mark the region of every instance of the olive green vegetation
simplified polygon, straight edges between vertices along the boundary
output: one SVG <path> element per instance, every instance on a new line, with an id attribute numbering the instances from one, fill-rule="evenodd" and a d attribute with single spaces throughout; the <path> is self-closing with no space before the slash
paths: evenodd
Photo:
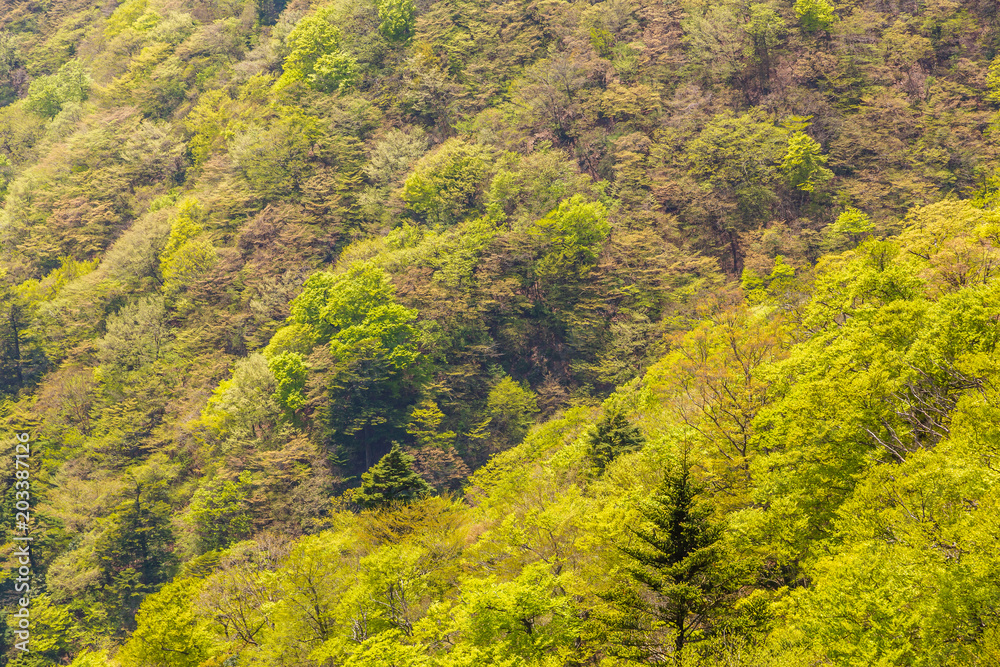
<path id="1" fill-rule="evenodd" d="M 0 2 L 0 417 L 9 461 L 15 427 L 31 430 L 32 653 L 15 649 L 12 618 L 0 615 L 0 662 L 14 666 L 621 667 L 628 665 L 994 665 L 1000 663 L 1000 284 L 1000 118 L 1000 21 L 993 1 L 508 0 L 130 0 L 117 4 Z M 12 463 L 2 468 L 0 604 L 15 609 L 12 551 L 17 494 Z"/>

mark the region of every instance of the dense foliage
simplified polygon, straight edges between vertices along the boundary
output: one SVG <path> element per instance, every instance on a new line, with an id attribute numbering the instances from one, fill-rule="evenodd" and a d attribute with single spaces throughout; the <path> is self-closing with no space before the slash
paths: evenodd
<path id="1" fill-rule="evenodd" d="M 314 0 L 127 0 L 108 3 L 0 1 L 0 418 L 8 463 L 16 427 L 33 434 L 31 654 L 14 648 L 13 617 L 2 615 L 0 662 L 14 666 L 218 667 L 224 665 L 449 667 L 631 665 L 986 665 L 1000 662 L 1000 284 L 1000 153 L 1000 16 L 988 0 L 668 0 Z M 0 603 L 14 610 L 14 465 L 2 464 Z"/>

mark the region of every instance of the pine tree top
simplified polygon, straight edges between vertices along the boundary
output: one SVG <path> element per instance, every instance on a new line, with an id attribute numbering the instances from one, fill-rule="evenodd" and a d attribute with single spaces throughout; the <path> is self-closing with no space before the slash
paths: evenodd
<path id="1" fill-rule="evenodd" d="M 431 493 L 431 488 L 412 468 L 413 459 L 402 450 L 398 443 L 394 443 L 391 451 L 362 475 L 362 483 L 353 496 L 354 500 L 367 509 L 387 506 L 394 502 L 410 502 Z"/>

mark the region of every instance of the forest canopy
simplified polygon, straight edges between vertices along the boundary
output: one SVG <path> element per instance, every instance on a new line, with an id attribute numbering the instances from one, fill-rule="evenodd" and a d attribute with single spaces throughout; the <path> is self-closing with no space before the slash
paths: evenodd
<path id="1" fill-rule="evenodd" d="M 0 436 L 6 457 L 0 487 L 0 666 L 149 667 L 476 667 L 910 665 L 990 665 L 1000 662 L 1000 288 L 1000 18 L 990 0 L 597 0 L 141 0 L 39 3 L 0 0 Z M 30 537 L 30 593 L 17 588 L 19 539 Z M 17 647 L 22 597 L 30 609 L 30 653 Z M 18 470 L 16 433 L 29 434 L 32 454 Z"/>

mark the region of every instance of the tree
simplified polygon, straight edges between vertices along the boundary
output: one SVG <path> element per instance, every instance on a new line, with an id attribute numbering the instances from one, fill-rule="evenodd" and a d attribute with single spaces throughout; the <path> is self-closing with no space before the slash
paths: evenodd
<path id="1" fill-rule="evenodd" d="M 449 139 L 435 151 L 424 157 L 417 164 L 413 173 L 405 182 L 402 194 L 403 201 L 416 216 L 432 224 L 451 224 L 459 221 L 473 209 L 478 201 L 488 173 L 487 153 L 484 148 L 458 139 Z"/>
<path id="2" fill-rule="evenodd" d="M 710 617 L 723 603 L 732 591 L 731 576 L 724 564 L 724 555 L 719 544 L 722 530 L 710 520 L 711 509 L 699 499 L 701 489 L 692 478 L 687 455 L 668 472 L 666 478 L 651 498 L 639 508 L 645 523 L 630 531 L 637 541 L 618 546 L 627 559 L 626 573 L 639 588 L 622 585 L 601 596 L 612 609 L 605 619 L 609 626 L 613 653 L 625 658 L 637 659 L 654 664 L 672 661 L 681 665 L 685 645 L 703 636 L 710 627 Z M 667 629 L 667 635 L 661 634 L 660 627 Z"/>
<path id="3" fill-rule="evenodd" d="M 317 63 L 323 56 L 338 51 L 341 40 L 341 32 L 337 27 L 331 24 L 325 13 L 318 12 L 300 20 L 288 35 L 285 41 L 290 51 L 284 61 L 282 80 L 288 83 L 298 80 L 304 80 L 313 75 Z"/>
<path id="4" fill-rule="evenodd" d="M 28 78 L 23 56 L 19 48 L 14 35 L 6 30 L 1 30 L 0 35 L 0 107 L 10 104 L 21 96 Z"/>
<path id="5" fill-rule="evenodd" d="M 241 132 L 232 136 L 229 146 L 229 151 L 239 172 L 256 193 L 268 199 L 274 199 L 292 194 L 300 189 L 311 173 L 310 158 L 322 133 L 316 120 L 301 113 L 292 112 L 265 124 L 258 122 L 251 123 Z"/>
<path id="6" fill-rule="evenodd" d="M 742 198 L 750 196 L 750 190 L 755 187 L 766 187 L 773 181 L 776 164 L 779 160 L 786 133 L 771 122 L 760 111 L 752 111 L 740 116 L 735 116 L 730 112 L 721 113 L 711 120 L 702 132 L 687 144 L 687 155 L 691 174 L 720 194 L 732 191 Z"/>
<path id="7" fill-rule="evenodd" d="M 133 487 L 108 519 L 108 526 L 98 539 L 94 549 L 101 575 L 102 592 L 118 616 L 119 628 L 134 629 L 134 615 L 143 596 L 168 579 L 175 561 L 172 546 L 173 537 L 170 525 L 170 507 L 167 501 L 166 480 L 153 478 L 131 479 Z"/>
<path id="8" fill-rule="evenodd" d="M 385 39 L 391 42 L 404 42 L 409 38 L 414 26 L 415 8 L 413 0 L 377 0 L 378 15 L 380 20 L 379 31 Z"/>
<path id="9" fill-rule="evenodd" d="M 734 273 L 742 270 L 742 262 L 739 235 L 757 227 L 772 215 L 777 198 L 775 191 L 779 165 L 787 148 L 787 131 L 776 126 L 758 109 L 739 116 L 727 111 L 716 116 L 686 146 L 686 159 L 689 165 L 688 174 L 696 179 L 702 193 L 712 195 L 692 208 L 692 216 L 703 217 L 707 212 L 713 230 L 723 236 L 730 248 Z"/>
<path id="10" fill-rule="evenodd" d="M 591 461 L 599 471 L 603 471 L 609 463 L 621 454 L 640 449 L 646 440 L 639 428 L 631 424 L 626 417 L 623 410 L 618 405 L 607 410 L 601 419 L 587 435 L 587 453 Z"/>
<path id="11" fill-rule="evenodd" d="M 406 429 L 407 433 L 413 437 L 418 447 L 450 449 L 453 445 L 456 435 L 453 431 L 440 431 L 440 424 L 445 418 L 444 414 L 433 400 L 426 399 L 413 408 Z"/>
<path id="12" fill-rule="evenodd" d="M 418 313 L 395 302 L 395 288 L 385 271 L 371 262 L 355 264 L 342 274 L 319 272 L 309 277 L 302 292 L 291 304 L 290 326 L 309 325 L 320 343 L 327 343 L 327 351 L 315 351 L 309 365 L 316 368 L 307 375 L 306 386 L 311 395 L 305 408 L 327 431 L 330 443 L 339 450 L 346 465 L 364 470 L 371 466 L 373 454 L 381 454 L 388 450 L 389 442 L 402 435 L 409 407 L 415 401 L 422 378 L 423 355 L 420 344 L 420 331 L 413 325 Z M 283 370 L 282 380 L 291 392 L 302 369 L 290 363 Z"/>
<path id="13" fill-rule="evenodd" d="M 202 587 L 202 581 L 190 577 L 174 581 L 155 594 L 150 596 L 142 603 L 137 616 L 137 627 L 128 643 L 122 648 L 120 657 L 126 667 L 196 667 L 204 662 L 209 654 L 211 646 L 211 635 L 208 620 L 195 614 L 192 604 Z"/>
<path id="14" fill-rule="evenodd" d="M 1000 54 L 994 58 L 989 67 L 986 78 L 986 84 L 988 92 L 986 98 L 995 103 L 1000 103 Z"/>
<path id="15" fill-rule="evenodd" d="M 359 76 L 357 62 L 355 58 L 341 49 L 342 33 L 329 19 L 332 8 L 326 7 L 301 20 L 288 35 L 286 43 L 290 50 L 284 62 L 284 72 L 277 85 L 282 88 L 296 81 L 304 81 L 308 86 L 324 92 L 337 92 L 354 84 Z"/>
<path id="16" fill-rule="evenodd" d="M 794 9 L 804 30 L 810 32 L 829 29 L 836 20 L 833 4 L 827 0 L 795 0 Z"/>
<path id="17" fill-rule="evenodd" d="M 392 450 L 362 476 L 362 485 L 352 494 L 352 499 L 366 509 L 385 507 L 395 502 L 408 502 L 418 499 L 431 493 L 431 488 L 412 468 L 412 458 L 403 452 L 398 443 L 394 443 Z"/>
<path id="18" fill-rule="evenodd" d="M 482 422 L 478 431 L 484 438 L 489 437 L 489 444 L 482 454 L 482 463 L 491 454 L 511 448 L 524 438 L 539 411 L 537 396 L 526 386 L 519 383 L 508 376 L 503 376 L 491 389 L 487 397 L 486 412 L 486 419 Z"/>
<path id="19" fill-rule="evenodd" d="M 828 226 L 824 231 L 826 246 L 831 250 L 841 250 L 848 244 L 855 245 L 872 232 L 874 227 L 869 216 L 856 208 L 848 207 L 840 214 L 835 222 Z"/>
<path id="20" fill-rule="evenodd" d="M 245 470 L 236 481 L 224 480 L 201 486 L 195 494 L 191 502 L 191 514 L 198 540 L 198 549 L 202 553 L 217 549 L 224 549 L 232 543 L 249 536 L 252 525 L 252 519 L 248 502 L 251 490 L 251 474 Z"/>
<path id="21" fill-rule="evenodd" d="M 339 50 L 332 53 L 325 54 L 318 59 L 314 68 L 314 72 L 308 79 L 309 84 L 315 89 L 324 92 L 331 92 L 338 93 L 355 86 L 360 78 L 360 74 L 357 61 L 354 56 Z"/>
<path id="22" fill-rule="evenodd" d="M 231 378 L 220 383 L 209 400 L 204 413 L 204 421 L 226 436 L 238 439 L 250 440 L 264 436 L 276 422 L 280 413 L 276 402 L 278 386 L 266 359 L 259 353 L 255 353 L 237 361 Z"/>
<path id="23" fill-rule="evenodd" d="M 165 320 L 165 312 L 162 297 L 144 297 L 134 303 L 123 307 L 115 314 L 108 318 L 105 335 L 99 346 L 99 359 L 110 374 L 117 375 L 125 372 L 141 370 L 158 360 L 169 338 L 169 333 Z"/>
<path id="24" fill-rule="evenodd" d="M 274 395 L 274 400 L 286 410 L 288 414 L 294 413 L 305 404 L 304 390 L 308 374 L 303 355 L 297 352 L 284 351 L 268 360 L 268 366 L 277 384 L 277 389 Z"/>
<path id="25" fill-rule="evenodd" d="M 570 276 L 579 275 L 595 263 L 605 240 L 610 232 L 611 227 L 607 220 L 607 210 L 600 202 L 587 202 L 582 195 L 574 195 L 559 204 L 557 208 L 535 223 L 532 233 L 544 242 L 547 251 L 536 265 L 536 274 L 546 282 L 560 283 Z"/>
<path id="26" fill-rule="evenodd" d="M 49 595 L 42 594 L 31 598 L 30 654 L 45 656 L 47 664 L 55 664 L 72 651 L 74 642 L 80 640 L 78 628 L 74 626 L 73 619 L 66 607 L 54 604 Z M 17 660 L 7 664 L 17 664 Z M 40 661 L 33 664 L 44 664 Z"/>
<path id="27" fill-rule="evenodd" d="M 24 384 L 24 375 L 22 365 L 22 342 L 24 325 L 24 305 L 14 289 L 6 283 L 6 270 L 0 267 L 0 395 L 16 393 Z"/>
<path id="28" fill-rule="evenodd" d="M 287 555 L 290 548 L 285 538 L 276 533 L 264 533 L 254 541 L 245 541 L 234 545 L 221 554 L 214 572 L 207 577 L 194 604 L 196 611 L 215 620 L 230 642 L 238 642 L 237 646 L 259 646 L 263 636 L 272 624 L 270 614 L 273 608 L 274 586 L 273 572 Z"/>
<path id="29" fill-rule="evenodd" d="M 28 109 L 47 118 L 54 118 L 67 103 L 84 101 L 89 97 L 90 79 L 78 60 L 72 60 L 61 67 L 56 74 L 41 77 L 33 81 L 29 87 L 26 104 Z"/>
<path id="30" fill-rule="evenodd" d="M 818 186 L 833 178 L 833 172 L 825 167 L 828 158 L 823 155 L 820 144 L 805 133 L 799 130 L 789 138 L 787 150 L 780 168 L 791 186 L 805 192 L 812 192 Z"/>
<path id="31" fill-rule="evenodd" d="M 204 215 L 197 201 L 193 199 L 187 199 L 180 204 L 178 217 L 171 223 L 171 231 L 166 244 L 160 256 L 160 269 L 164 282 L 164 294 L 173 295 L 186 289 L 190 283 L 203 275 L 217 261 L 218 256 L 211 242 L 204 239 L 195 240 L 204 230 L 198 221 Z"/>
<path id="32" fill-rule="evenodd" d="M 750 19 L 744 27 L 749 43 L 745 50 L 750 57 L 751 62 L 756 65 L 758 82 L 762 90 L 766 89 L 769 81 L 772 67 L 772 52 L 784 36 L 785 32 L 784 21 L 780 14 L 768 3 L 755 3 L 750 5 Z"/>

